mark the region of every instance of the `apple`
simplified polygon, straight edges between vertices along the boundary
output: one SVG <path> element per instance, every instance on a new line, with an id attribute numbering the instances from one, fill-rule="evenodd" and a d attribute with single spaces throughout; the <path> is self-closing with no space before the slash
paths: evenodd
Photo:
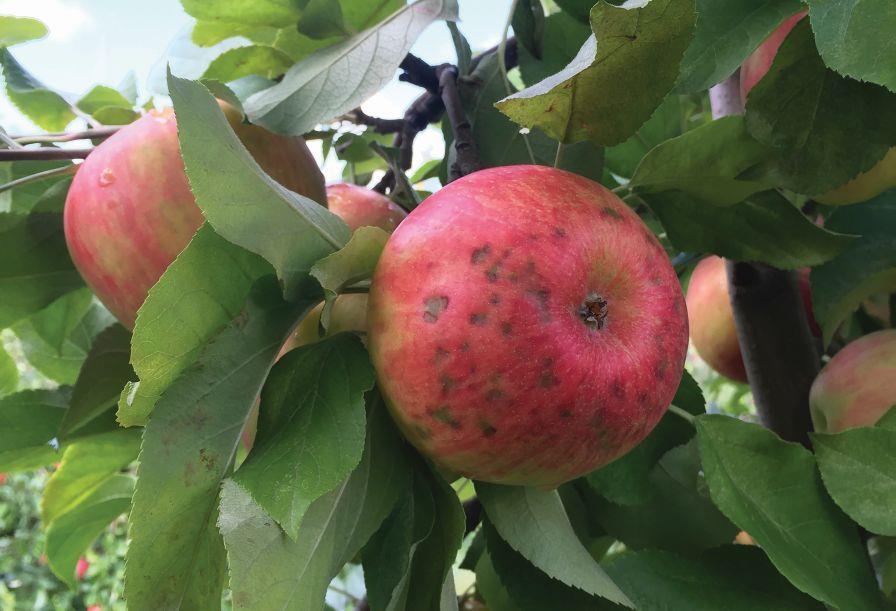
<path id="1" fill-rule="evenodd" d="M 190 190 L 180 155 L 175 118 L 171 108 L 160 111 L 151 111 L 98 145 L 78 169 L 68 193 L 64 211 L 65 236 L 74 263 L 92 290 L 123 325 L 133 328 L 137 312 L 148 292 L 168 266 L 187 244 L 204 219 Z M 326 200 L 322 175 L 303 139 L 276 135 L 260 127 L 242 123 L 242 113 L 224 103 L 220 104 L 235 131 L 264 170 L 287 188 L 324 204 Z"/>
<path id="2" fill-rule="evenodd" d="M 84 557 L 80 557 L 77 562 L 76 567 L 76 579 L 79 581 L 83 580 L 89 568 L 89 562 Z"/>
<path id="3" fill-rule="evenodd" d="M 362 226 L 375 226 L 391 233 L 407 215 L 402 208 L 380 193 L 367 188 L 347 183 L 339 183 L 327 186 L 328 208 L 334 213 L 341 217 L 352 231 Z"/>
<path id="4" fill-rule="evenodd" d="M 891 188 L 896 187 L 896 147 L 890 149 L 882 159 L 868 171 L 861 173 L 846 183 L 821 195 L 814 195 L 813 199 L 823 204 L 832 205 L 844 205 L 858 203 L 868 200 Z M 741 98 L 745 103 L 749 93 L 769 70 L 780 46 L 798 22 L 806 16 L 809 11 L 801 11 L 784 20 L 759 46 L 745 61 L 741 67 L 740 80 Z"/>
<path id="5" fill-rule="evenodd" d="M 728 378 L 746 384 L 747 379 L 728 291 L 728 284 L 724 259 L 714 255 L 702 259 L 693 271 L 689 284 L 686 297 L 691 340 L 695 349 L 702 359 L 715 371 Z M 821 337 L 821 332 L 812 310 L 808 267 L 797 271 L 798 284 L 811 331 L 815 337 Z"/>
<path id="6" fill-rule="evenodd" d="M 890 329 L 869 334 L 850 343 L 836 354 L 823 368 L 812 384 L 809 397 L 810 411 L 814 427 L 817 432 L 834 433 L 853 427 L 872 426 L 896 404 L 896 330 Z"/>
<path id="7" fill-rule="evenodd" d="M 368 345 L 381 388 L 394 419 L 410 442 L 445 471 L 488 482 L 553 487 L 590 472 L 628 452 L 654 428 L 677 390 L 687 348 L 687 316 L 679 281 L 660 243 L 638 216 L 607 188 L 580 176 L 550 167 L 522 165 L 485 169 L 455 181 L 421 203 L 396 230 L 384 249 L 372 281 L 368 311 Z"/>

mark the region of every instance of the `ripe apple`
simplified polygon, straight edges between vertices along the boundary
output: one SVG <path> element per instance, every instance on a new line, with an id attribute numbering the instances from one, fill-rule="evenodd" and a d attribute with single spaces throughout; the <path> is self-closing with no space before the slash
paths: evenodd
<path id="1" fill-rule="evenodd" d="M 83 580 L 89 568 L 89 562 L 83 556 L 78 559 L 76 566 L 76 579 L 79 581 Z"/>
<path id="2" fill-rule="evenodd" d="M 605 187 L 571 173 L 543 166 L 510 166 L 484 170 L 455 181 L 424 201 L 397 229 L 385 247 L 372 281 L 368 314 L 368 343 L 381 389 L 395 419 L 409 441 L 446 471 L 488 482 L 553 487 L 598 468 L 630 450 L 650 432 L 669 405 L 679 382 L 687 346 L 687 320 L 683 296 L 675 273 L 660 243 L 635 213 Z"/>
<path id="3" fill-rule="evenodd" d="M 347 183 L 340 183 L 327 186 L 328 208 L 334 213 L 341 217 L 352 231 L 362 226 L 375 226 L 391 233 L 407 215 L 402 208 L 380 193 L 367 188 Z"/>
<path id="4" fill-rule="evenodd" d="M 148 292 L 168 266 L 187 244 L 204 220 L 189 187 L 180 153 L 175 118 L 171 108 L 160 111 L 151 111 L 133 123 L 124 127 L 97 147 L 79 167 L 68 193 L 64 213 L 65 234 L 70 253 L 77 268 L 98 297 L 125 326 L 133 328 L 137 312 Z M 286 187 L 321 203 L 326 202 L 322 175 L 303 139 L 276 135 L 260 127 L 241 123 L 242 116 L 234 107 L 220 103 L 235 131 L 265 171 Z"/>
<path id="5" fill-rule="evenodd" d="M 689 283 L 686 297 L 691 340 L 699 356 L 717 372 L 733 380 L 746 383 L 747 378 L 741 354 L 732 307 L 730 303 L 724 259 L 717 256 L 709 256 L 700 261 L 693 272 Z M 821 332 L 812 310 L 808 267 L 797 271 L 797 280 L 810 328 L 815 337 L 821 337 Z"/>
<path id="6" fill-rule="evenodd" d="M 810 390 L 810 410 L 815 430 L 819 432 L 834 433 L 849 428 L 874 425 L 892 407 L 896 406 L 896 330 L 890 329 L 869 334 L 850 343 L 833 357 L 817 376 Z"/>
<path id="7" fill-rule="evenodd" d="M 832 190 L 820 195 L 814 195 L 813 199 L 826 205 L 844 205 L 858 203 L 868 200 L 891 188 L 896 187 L 896 147 L 893 147 L 877 164 L 867 171 L 859 174 L 848 182 Z M 745 103 L 749 93 L 768 71 L 780 46 L 797 23 L 807 15 L 808 11 L 801 11 L 784 20 L 748 58 L 741 67 L 740 79 L 741 97 Z"/>

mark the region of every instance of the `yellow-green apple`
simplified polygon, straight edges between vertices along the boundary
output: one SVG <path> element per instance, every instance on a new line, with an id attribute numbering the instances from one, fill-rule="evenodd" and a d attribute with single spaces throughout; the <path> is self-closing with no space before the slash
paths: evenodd
<path id="1" fill-rule="evenodd" d="M 735 325 L 733 310 L 729 299 L 727 278 L 724 259 L 713 255 L 700 261 L 691 275 L 686 296 L 691 342 L 702 359 L 717 372 L 735 381 L 748 382 Z M 821 331 L 814 317 L 812 309 L 808 267 L 797 271 L 798 285 L 811 332 L 817 337 L 821 337 Z"/>
<path id="2" fill-rule="evenodd" d="M 368 344 L 381 388 L 395 420 L 411 443 L 447 472 L 489 482 L 552 487 L 592 471 L 629 451 L 653 429 L 672 399 L 680 379 L 687 346 L 687 316 L 679 281 L 659 241 L 631 209 L 605 187 L 574 174 L 544 166 L 510 166 L 483 170 L 457 180 L 427 199 L 399 226 L 386 245 L 372 280 L 368 316 Z"/>
<path id="3" fill-rule="evenodd" d="M 131 328 L 148 291 L 187 244 L 204 219 L 189 187 L 180 155 L 175 118 L 171 108 L 160 111 L 151 111 L 97 146 L 78 169 L 68 193 L 64 211 L 65 235 L 71 256 L 81 274 L 97 296 L 124 325 Z M 229 105 L 220 103 L 234 130 L 265 171 L 287 188 L 324 204 L 326 199 L 322 175 L 303 139 L 276 135 L 260 127 L 243 123 L 241 113 Z"/>
<path id="4" fill-rule="evenodd" d="M 377 192 L 367 188 L 347 183 L 340 183 L 327 186 L 328 208 L 334 213 L 341 217 L 352 231 L 362 226 L 375 226 L 391 233 L 406 216 L 406 212 L 388 198 Z"/>
<path id="5" fill-rule="evenodd" d="M 896 336 L 896 330 L 890 329 L 869 334 L 850 343 L 836 354 L 824 367 L 814 381 L 810 391 L 810 410 L 815 430 L 819 432 L 835 433 L 849 428 L 874 425 L 890 408 L 896 406 Z"/>
<path id="6" fill-rule="evenodd" d="M 845 184 L 820 195 L 813 195 L 814 200 L 827 205 L 845 205 L 866 201 L 891 188 L 896 187 L 896 148 L 891 148 L 883 158 L 869 170 L 859 174 Z M 782 43 L 798 22 L 807 15 L 807 11 L 801 11 L 784 20 L 748 58 L 741 67 L 740 82 L 742 100 L 746 101 L 749 93 L 768 71 Z"/>

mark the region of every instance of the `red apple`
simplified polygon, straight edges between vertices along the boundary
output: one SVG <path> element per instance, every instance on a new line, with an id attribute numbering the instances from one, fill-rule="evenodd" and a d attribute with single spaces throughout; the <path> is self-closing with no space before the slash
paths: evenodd
<path id="1" fill-rule="evenodd" d="M 709 256 L 700 261 L 691 276 L 686 296 L 691 340 L 699 356 L 717 372 L 733 380 L 746 383 L 747 379 L 728 292 L 728 286 L 724 260 L 717 256 Z M 811 331 L 815 337 L 821 337 L 821 331 L 814 317 L 812 309 L 808 267 L 797 271 L 798 285 Z"/>
<path id="2" fill-rule="evenodd" d="M 815 430 L 819 432 L 835 433 L 849 428 L 874 425 L 892 407 L 896 405 L 896 330 L 890 329 L 872 333 L 850 343 L 833 357 L 822 370 L 814 381 L 810 391 L 810 410 Z"/>
<path id="3" fill-rule="evenodd" d="M 679 382 L 687 346 L 687 318 L 679 281 L 660 243 L 635 213 L 605 187 L 572 173 L 541 166 L 507 166 L 480 171 L 449 184 L 414 210 L 389 239 L 373 278 L 368 314 L 368 343 L 381 387 L 393 416 L 409 441 L 446 471 L 489 482 L 553 487 L 598 468 L 630 450 L 650 432 L 669 405 Z"/>
<path id="4" fill-rule="evenodd" d="M 891 188 L 896 187 L 896 147 L 893 147 L 877 164 L 867 171 L 859 174 L 848 182 L 828 192 L 812 197 L 818 202 L 830 205 L 846 205 L 866 201 Z M 747 59 L 741 67 L 740 79 L 741 97 L 746 102 L 748 94 L 769 70 L 780 47 L 787 36 L 801 19 L 807 15 L 809 11 L 802 11 L 784 20 Z"/>
<path id="5" fill-rule="evenodd" d="M 148 291 L 189 241 L 203 220 L 188 184 L 180 154 L 175 120 L 172 110 L 152 111 L 119 131 L 96 148 L 79 168 L 68 193 L 64 214 L 65 236 L 75 265 L 98 297 L 125 326 L 132 328 L 139 308 L 145 299 Z M 303 140 L 275 135 L 259 127 L 241 123 L 241 114 L 234 108 L 221 104 L 234 129 L 264 170 L 286 187 L 322 203 L 326 201 L 322 175 Z"/>
<path id="6" fill-rule="evenodd" d="M 86 574 L 89 567 L 89 562 L 84 557 L 80 557 L 77 562 L 76 567 L 76 579 L 79 581 L 83 580 Z"/>
<path id="7" fill-rule="evenodd" d="M 370 189 L 347 183 L 340 183 L 327 186 L 328 208 L 334 213 L 341 217 L 352 231 L 362 226 L 375 226 L 391 233 L 407 215 L 402 208 L 383 195 Z"/>

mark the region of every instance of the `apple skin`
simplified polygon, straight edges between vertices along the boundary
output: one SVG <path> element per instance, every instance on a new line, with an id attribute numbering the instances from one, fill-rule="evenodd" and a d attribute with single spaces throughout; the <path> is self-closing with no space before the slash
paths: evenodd
<path id="1" fill-rule="evenodd" d="M 700 357 L 714 370 L 727 378 L 744 383 L 748 381 L 740 349 L 729 293 L 724 259 L 713 255 L 701 260 L 692 273 L 686 296 L 691 341 Z M 797 281 L 811 332 L 816 337 L 821 337 L 821 330 L 812 311 L 809 268 L 803 268 L 797 271 Z"/>
<path id="2" fill-rule="evenodd" d="M 340 183 L 327 186 L 328 209 L 341 217 L 352 231 L 362 226 L 375 226 L 391 233 L 407 215 L 402 208 L 380 193 L 367 188 L 347 183 Z"/>
<path id="3" fill-rule="evenodd" d="M 825 366 L 813 382 L 809 395 L 810 410 L 815 430 L 819 432 L 834 433 L 853 427 L 872 426 L 896 404 L 896 330 L 890 329 L 869 334 L 850 343 L 836 354 Z"/>
<path id="4" fill-rule="evenodd" d="M 410 442 L 445 471 L 492 483 L 555 487 L 610 462 L 633 448 L 655 427 L 677 390 L 687 347 L 687 319 L 683 296 L 675 273 L 659 241 L 634 212 L 605 187 L 572 173 L 541 166 L 506 166 L 479 171 L 449 184 L 417 207 L 390 237 L 373 276 L 368 313 L 368 344 L 381 389 L 394 418 Z"/>
<path id="5" fill-rule="evenodd" d="M 894 147 L 875 165 L 867 171 L 859 174 L 848 182 L 823 194 L 812 196 L 815 201 L 828 205 L 847 205 L 866 201 L 891 188 L 896 187 L 896 147 Z M 807 15 L 808 11 L 801 11 L 784 20 L 748 58 L 741 67 L 740 80 L 741 99 L 746 103 L 748 94 L 769 70 L 782 43 L 798 22 Z"/>
<path id="6" fill-rule="evenodd" d="M 73 261 L 89 286 L 112 313 L 128 328 L 133 328 L 137 312 L 151 288 L 174 259 L 185 247 L 204 220 L 190 189 L 180 154 L 175 117 L 171 108 L 160 111 L 151 111 L 98 145 L 78 169 L 68 193 L 64 211 L 65 236 Z M 264 170 L 286 187 L 324 204 L 326 199 L 322 175 L 303 139 L 278 136 L 259 127 L 240 123 L 242 114 L 222 103 L 223 108 L 235 131 Z"/>

